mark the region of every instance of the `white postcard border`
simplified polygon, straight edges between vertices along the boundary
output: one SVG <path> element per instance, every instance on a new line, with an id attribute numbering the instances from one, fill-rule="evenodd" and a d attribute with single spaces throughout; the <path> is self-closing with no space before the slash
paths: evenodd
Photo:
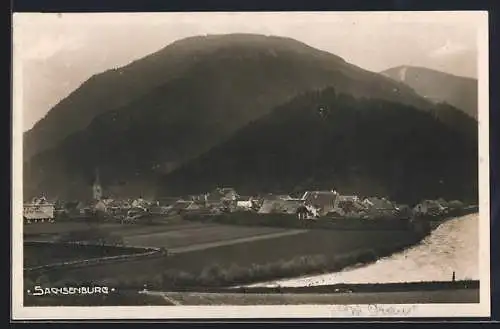
<path id="1" fill-rule="evenodd" d="M 18 30 L 13 19 L 14 44 L 13 49 L 13 114 L 12 195 L 12 320 L 48 320 L 101 319 L 119 320 L 130 319 L 194 319 L 198 318 L 215 319 L 260 318 L 342 318 L 376 317 L 380 318 L 403 317 L 490 317 L 490 219 L 489 174 L 489 93 L 488 77 L 489 73 L 488 56 L 488 11 L 472 11 L 470 12 L 450 12 L 451 17 L 460 17 L 465 22 L 478 24 L 478 55 L 479 108 L 478 112 L 479 132 L 479 202 L 480 225 L 479 229 L 480 239 L 480 304 L 426 304 L 380 305 L 377 312 L 373 305 L 295 305 L 263 306 L 259 305 L 247 306 L 140 306 L 126 307 L 122 306 L 106 307 L 23 307 L 23 270 L 22 266 L 23 252 L 22 220 L 14 220 L 22 217 L 22 146 L 22 74 L 22 57 L 16 37 Z M 413 15 L 424 21 L 438 12 L 378 12 L 371 15 L 385 15 L 394 19 L 404 19 Z"/>

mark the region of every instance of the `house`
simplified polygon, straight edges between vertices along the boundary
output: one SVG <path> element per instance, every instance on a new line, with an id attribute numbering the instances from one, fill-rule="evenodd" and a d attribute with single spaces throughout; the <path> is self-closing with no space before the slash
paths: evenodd
<path id="1" fill-rule="evenodd" d="M 451 209 L 462 209 L 464 207 L 464 203 L 458 200 L 453 200 L 448 202 L 448 208 Z"/>
<path id="2" fill-rule="evenodd" d="M 303 204 L 303 200 L 299 199 L 293 199 L 272 199 L 271 200 L 265 199 L 263 203 L 258 212 L 258 213 L 263 214 L 275 213 L 296 214 L 298 210 Z"/>
<path id="3" fill-rule="evenodd" d="M 99 200 L 95 203 L 93 208 L 95 211 L 102 212 L 107 212 L 107 206 L 105 202 L 101 199 L 102 200 Z"/>
<path id="4" fill-rule="evenodd" d="M 408 205 L 404 204 L 395 204 L 395 210 L 397 215 L 406 217 L 410 217 L 412 213 L 412 210 Z"/>
<path id="5" fill-rule="evenodd" d="M 209 193 L 205 194 L 204 199 L 205 206 L 211 208 L 217 207 L 218 208 L 226 208 L 235 209 L 237 206 L 237 201 L 239 197 L 235 190 L 232 188 L 218 188 L 213 191 Z"/>
<path id="6" fill-rule="evenodd" d="M 345 214 L 350 214 L 352 215 L 366 213 L 368 207 L 360 200 L 358 196 L 352 195 L 354 196 L 347 196 L 339 195 L 336 205 L 336 211 Z"/>
<path id="7" fill-rule="evenodd" d="M 46 221 L 44 220 L 52 221 L 54 220 L 55 206 L 54 204 L 47 201 L 43 196 L 39 198 L 35 198 L 29 203 L 24 204 L 23 209 L 23 215 L 24 219 L 28 222 L 35 221 Z"/>
<path id="8" fill-rule="evenodd" d="M 317 209 L 319 215 L 323 216 L 327 214 L 336 210 L 338 201 L 339 195 L 336 191 L 308 191 L 303 194 L 301 199 L 304 205 L 313 207 L 313 208 Z"/>
<path id="9" fill-rule="evenodd" d="M 299 220 L 308 219 L 314 219 L 319 217 L 319 215 L 316 209 L 310 206 L 301 205 L 297 208 L 296 213 L 296 214 Z"/>
<path id="10" fill-rule="evenodd" d="M 414 214 L 425 215 L 438 215 L 443 214 L 446 210 L 446 208 L 444 207 L 438 202 L 434 200 L 425 200 L 415 206 L 413 210 Z"/>
<path id="11" fill-rule="evenodd" d="M 440 198 L 436 200 L 439 204 L 445 208 L 448 208 L 449 204 L 449 202 L 448 202 L 442 198 Z"/>
<path id="12" fill-rule="evenodd" d="M 104 202 L 108 211 L 116 211 L 122 208 L 123 208 L 123 203 L 117 200 L 111 199 L 103 199 L 102 201 Z"/>
<path id="13" fill-rule="evenodd" d="M 149 207 L 149 203 L 141 197 L 139 197 L 139 198 L 132 201 L 131 206 L 133 208 L 140 208 L 147 209 Z"/>
<path id="14" fill-rule="evenodd" d="M 366 206 L 367 210 L 368 213 L 373 214 L 391 214 L 397 211 L 396 206 L 392 202 L 385 198 L 375 197 L 370 197 L 363 200 L 363 204 Z"/>
<path id="15" fill-rule="evenodd" d="M 217 188 L 213 191 L 205 195 L 205 200 L 213 201 L 220 200 L 218 201 L 227 200 L 236 201 L 239 197 L 235 189 L 225 187 L 227 188 Z"/>
<path id="16" fill-rule="evenodd" d="M 254 201 L 253 197 L 251 197 L 239 196 L 238 201 L 237 199 L 236 205 L 237 209 L 244 210 L 250 210 L 254 208 Z"/>

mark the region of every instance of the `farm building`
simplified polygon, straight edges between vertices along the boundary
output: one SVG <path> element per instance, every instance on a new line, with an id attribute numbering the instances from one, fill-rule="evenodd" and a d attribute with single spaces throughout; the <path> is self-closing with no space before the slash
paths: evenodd
<path id="1" fill-rule="evenodd" d="M 47 220 L 52 221 L 54 218 L 55 209 L 55 205 L 47 201 L 45 197 L 35 198 L 29 203 L 24 204 L 23 209 L 23 216 L 25 220 L 29 222 L 34 221 L 42 221 Z"/>

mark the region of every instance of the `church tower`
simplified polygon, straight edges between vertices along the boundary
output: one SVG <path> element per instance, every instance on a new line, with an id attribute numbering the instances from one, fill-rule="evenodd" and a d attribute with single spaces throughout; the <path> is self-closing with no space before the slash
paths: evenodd
<path id="1" fill-rule="evenodd" d="M 93 196 L 94 200 L 101 200 L 102 196 L 102 188 L 100 182 L 99 172 L 97 168 L 96 170 L 95 181 L 94 180 L 93 189 Z"/>

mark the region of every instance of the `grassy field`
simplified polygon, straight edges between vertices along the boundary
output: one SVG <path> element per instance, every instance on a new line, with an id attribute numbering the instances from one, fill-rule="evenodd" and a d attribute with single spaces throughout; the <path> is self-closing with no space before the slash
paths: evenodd
<path id="1" fill-rule="evenodd" d="M 203 223 L 191 223 L 183 220 L 179 217 L 173 217 L 159 222 L 154 222 L 148 225 L 140 224 L 121 224 L 118 222 L 110 222 L 94 223 L 81 220 L 69 221 L 62 221 L 51 223 L 36 223 L 24 224 L 23 229 L 24 236 L 35 239 L 36 237 L 46 235 L 58 235 L 70 232 L 86 230 L 90 227 L 96 227 L 103 230 L 107 230 L 119 233 L 124 236 L 137 234 L 158 232 L 158 230 L 169 229 L 173 229 L 190 226 L 193 227 L 204 225 Z"/>
<path id="2" fill-rule="evenodd" d="M 206 249 L 210 247 L 241 242 L 242 239 L 250 239 L 272 237 L 276 234 L 281 234 L 288 231 L 284 229 L 263 227 L 240 227 L 211 224 L 183 222 L 172 225 L 157 225 L 151 226 L 108 224 L 103 224 L 91 226 L 72 225 L 49 223 L 38 224 L 39 231 L 46 232 L 53 228 L 52 232 L 58 232 L 55 237 L 64 237 L 67 233 L 86 232 L 91 228 L 96 230 L 100 234 L 110 233 L 115 237 L 119 237 L 124 245 L 135 247 L 173 248 L 177 253 L 184 252 L 194 249 Z M 24 264 L 28 267 L 49 264 L 66 261 L 71 261 L 133 253 L 139 251 L 129 250 L 122 248 L 105 248 L 97 246 L 78 247 L 73 245 L 56 245 L 32 242 L 28 239 L 24 244 Z"/>
<path id="3" fill-rule="evenodd" d="M 170 261 L 171 267 L 195 272 L 202 270 L 210 265 L 217 265 L 221 267 L 229 267 L 233 265 L 248 266 L 291 259 L 298 256 L 307 255 L 316 255 L 337 256 L 367 249 L 386 251 L 404 246 L 415 241 L 415 237 L 408 232 L 395 233 L 390 231 L 356 231 L 340 232 L 329 230 L 312 230 L 296 235 L 289 235 L 274 238 L 235 244 L 200 250 L 173 256 Z"/>
<path id="4" fill-rule="evenodd" d="M 248 237 L 277 233 L 286 231 L 286 229 L 262 227 L 241 227 L 226 225 L 209 225 L 191 226 L 188 224 L 181 228 L 173 229 L 169 229 L 161 232 L 128 234 L 124 238 L 125 244 L 135 246 L 148 246 L 157 247 L 176 248 L 190 246 L 215 242 L 219 242 Z"/>
<path id="5" fill-rule="evenodd" d="M 97 258 L 116 256 L 127 254 L 144 253 L 145 249 L 128 248 L 108 246 L 99 246 L 89 245 L 83 246 L 72 244 L 61 244 L 39 243 L 35 243 L 25 242 L 23 250 L 23 264 L 25 268 L 51 264 L 62 262 L 74 261 Z"/>

